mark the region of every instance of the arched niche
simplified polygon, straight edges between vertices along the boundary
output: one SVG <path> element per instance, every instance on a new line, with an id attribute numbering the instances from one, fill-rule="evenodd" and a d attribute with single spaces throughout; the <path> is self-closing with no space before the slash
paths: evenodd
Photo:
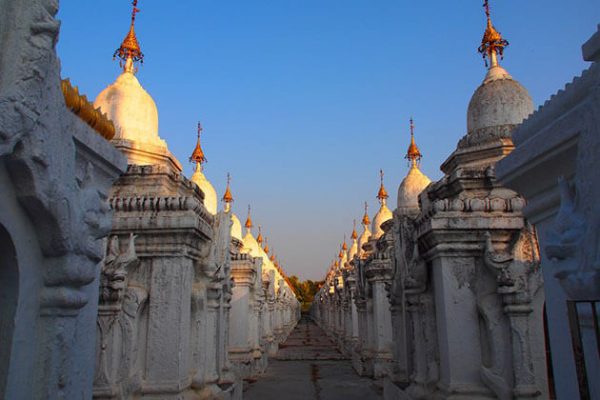
<path id="1" fill-rule="evenodd" d="M 12 345 L 15 323 L 15 316 L 17 307 L 19 288 L 19 275 L 16 251 L 11 236 L 4 227 L 0 224 L 0 399 L 4 398 L 5 394 L 10 364 Z"/>

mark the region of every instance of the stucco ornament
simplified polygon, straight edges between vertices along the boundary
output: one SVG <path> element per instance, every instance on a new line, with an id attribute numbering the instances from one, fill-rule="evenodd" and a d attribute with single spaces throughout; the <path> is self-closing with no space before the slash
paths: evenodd
<path id="1" fill-rule="evenodd" d="M 128 248 L 123 252 L 120 251 L 119 240 L 117 236 L 110 237 L 106 258 L 101 272 L 100 287 L 100 303 L 113 303 L 120 302 L 123 298 L 126 285 L 127 271 L 139 264 L 139 260 L 135 251 L 135 236 L 132 232 L 129 237 Z"/>
<path id="2" fill-rule="evenodd" d="M 545 247 L 546 254 L 551 260 L 555 271 L 554 275 L 558 280 L 570 299 L 577 300 L 586 300 L 597 298 L 600 294 L 600 252 L 598 248 L 600 237 L 596 229 L 592 229 L 583 216 L 577 209 L 576 194 L 571 189 L 567 180 L 563 177 L 559 177 L 558 181 L 561 203 L 552 228 L 548 233 L 547 245 Z"/>
<path id="3" fill-rule="evenodd" d="M 483 265 L 496 283 L 487 280 L 483 271 L 478 280 L 476 291 L 477 308 L 482 324 L 481 334 L 487 351 L 482 352 L 481 380 L 502 400 L 509 400 L 513 398 L 513 391 L 532 396 L 539 396 L 541 392 L 537 387 L 534 373 L 530 367 L 532 358 L 529 315 L 533 310 L 532 302 L 542 285 L 535 235 L 531 226 L 527 226 L 515 236 L 507 251 L 495 251 L 491 233 L 486 231 L 483 258 Z M 510 330 L 503 329 L 502 320 L 508 318 Z M 512 354 L 506 352 L 506 346 L 509 342 L 512 346 Z M 512 367 L 514 371 L 513 376 L 507 376 L 506 371 Z"/>

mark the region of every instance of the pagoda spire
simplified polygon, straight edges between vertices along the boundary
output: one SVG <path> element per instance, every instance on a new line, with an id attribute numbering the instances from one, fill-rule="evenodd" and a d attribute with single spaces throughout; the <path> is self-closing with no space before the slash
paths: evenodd
<path id="1" fill-rule="evenodd" d="M 133 63 L 138 62 L 143 63 L 144 56 L 142 52 L 135 33 L 135 22 L 136 14 L 141 10 L 137 8 L 138 0 L 132 0 L 132 10 L 130 27 L 128 32 L 118 49 L 113 53 L 113 59 L 118 57 L 120 60 L 120 65 L 123 69 L 124 72 L 135 74 L 136 70 Z"/>
<path id="2" fill-rule="evenodd" d="M 354 242 L 358 237 L 356 230 L 356 219 L 354 219 L 353 222 L 353 230 L 351 236 L 351 238 Z"/>
<path id="3" fill-rule="evenodd" d="M 368 227 L 370 223 L 370 220 L 368 214 L 368 204 L 365 200 L 364 207 L 364 214 L 362 220 L 362 224 L 366 227 Z"/>
<path id="4" fill-rule="evenodd" d="M 229 173 L 227 173 L 227 183 L 225 192 L 222 198 L 222 200 L 225 204 L 225 212 L 229 212 L 231 209 L 231 204 L 234 200 L 230 189 L 230 185 L 231 177 Z"/>
<path id="5" fill-rule="evenodd" d="M 258 229 L 258 234 L 256 239 L 258 244 L 262 246 L 263 240 L 263 238 L 261 230 L 261 226 L 259 224 Z"/>
<path id="6" fill-rule="evenodd" d="M 197 143 L 195 148 L 192 154 L 189 159 L 189 161 L 196 164 L 196 170 L 202 170 L 202 164 L 206 163 L 207 161 L 201 146 L 201 142 L 200 137 L 203 130 L 202 126 L 200 122 L 198 122 L 197 129 Z"/>
<path id="7" fill-rule="evenodd" d="M 485 63 L 490 69 L 498 66 L 498 55 L 502 60 L 504 48 L 508 46 L 509 42 L 503 38 L 501 34 L 495 28 L 492 23 L 490 13 L 489 0 L 484 0 L 483 8 L 484 7 L 487 20 L 486 28 L 482 40 L 481 44 L 478 49 L 484 59 Z"/>
<path id="8" fill-rule="evenodd" d="M 384 185 L 383 181 L 384 173 L 382 169 L 380 169 L 380 187 L 377 196 L 381 204 L 384 204 L 387 198 L 389 197 L 385 188 Z"/>
<path id="9" fill-rule="evenodd" d="M 251 217 L 251 207 L 252 206 L 248 205 L 248 211 L 247 218 L 245 222 L 245 226 L 247 230 L 247 233 L 251 233 L 251 230 L 253 226 L 253 223 Z"/>
<path id="10" fill-rule="evenodd" d="M 411 140 L 405 157 L 409 162 L 411 167 L 417 167 L 422 157 L 422 154 L 416 144 L 414 137 L 414 122 L 412 116 L 410 119 L 410 132 Z"/>
<path id="11" fill-rule="evenodd" d="M 268 254 L 270 250 L 268 244 L 267 238 L 265 238 L 264 241 L 265 245 L 263 250 L 264 250 L 266 254 Z"/>

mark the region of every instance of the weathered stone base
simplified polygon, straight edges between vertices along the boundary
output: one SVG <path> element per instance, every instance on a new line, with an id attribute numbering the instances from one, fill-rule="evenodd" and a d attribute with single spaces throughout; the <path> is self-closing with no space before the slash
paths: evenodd
<path id="1" fill-rule="evenodd" d="M 373 360 L 369 357 L 355 353 L 353 353 L 352 358 L 352 363 L 353 367 L 357 373 L 361 376 L 366 376 L 370 377 L 373 376 Z"/>
<path id="2" fill-rule="evenodd" d="M 387 377 L 383 378 L 383 387 L 384 391 L 383 394 L 384 400 L 412 400 L 413 398 L 406 393 L 404 389 L 403 389 L 396 383 Z"/>

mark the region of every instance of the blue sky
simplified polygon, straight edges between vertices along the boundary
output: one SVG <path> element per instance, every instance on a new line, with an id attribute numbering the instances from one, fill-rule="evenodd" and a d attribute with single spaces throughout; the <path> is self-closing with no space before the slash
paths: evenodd
<path id="1" fill-rule="evenodd" d="M 484 62 L 476 51 L 486 23 L 481 1 L 320 0 L 140 1 L 136 30 L 146 60 L 136 76 L 158 105 L 159 131 L 190 177 L 193 167 L 186 162 L 195 144 L 197 120 L 204 125 L 203 147 L 209 161 L 204 171 L 222 196 L 227 172 L 231 172 L 235 211 L 243 222 L 248 203 L 252 204 L 254 222 L 261 225 L 287 273 L 306 279 L 321 279 L 332 258 L 337 254 L 344 234 L 349 237 L 354 217 L 360 221 L 363 201 L 369 201 L 371 217 L 378 207 L 375 197 L 379 185 L 378 169 L 383 168 L 392 207 L 396 202 L 396 190 L 408 168 L 403 158 L 409 139 L 408 118 L 415 117 L 417 143 L 424 155 L 421 168 L 432 180 L 441 178 L 439 167 L 465 133 L 467 102 L 485 74 Z M 588 67 L 581 57 L 581 44 L 595 32 L 600 21 L 599 0 L 491 0 L 493 24 L 511 42 L 502 65 L 529 90 L 536 107 Z M 91 100 L 121 72 L 112 55 L 129 29 L 130 1 L 62 1 L 58 17 L 62 22 L 58 51 L 62 65 L 62 77 L 69 77 Z"/>

